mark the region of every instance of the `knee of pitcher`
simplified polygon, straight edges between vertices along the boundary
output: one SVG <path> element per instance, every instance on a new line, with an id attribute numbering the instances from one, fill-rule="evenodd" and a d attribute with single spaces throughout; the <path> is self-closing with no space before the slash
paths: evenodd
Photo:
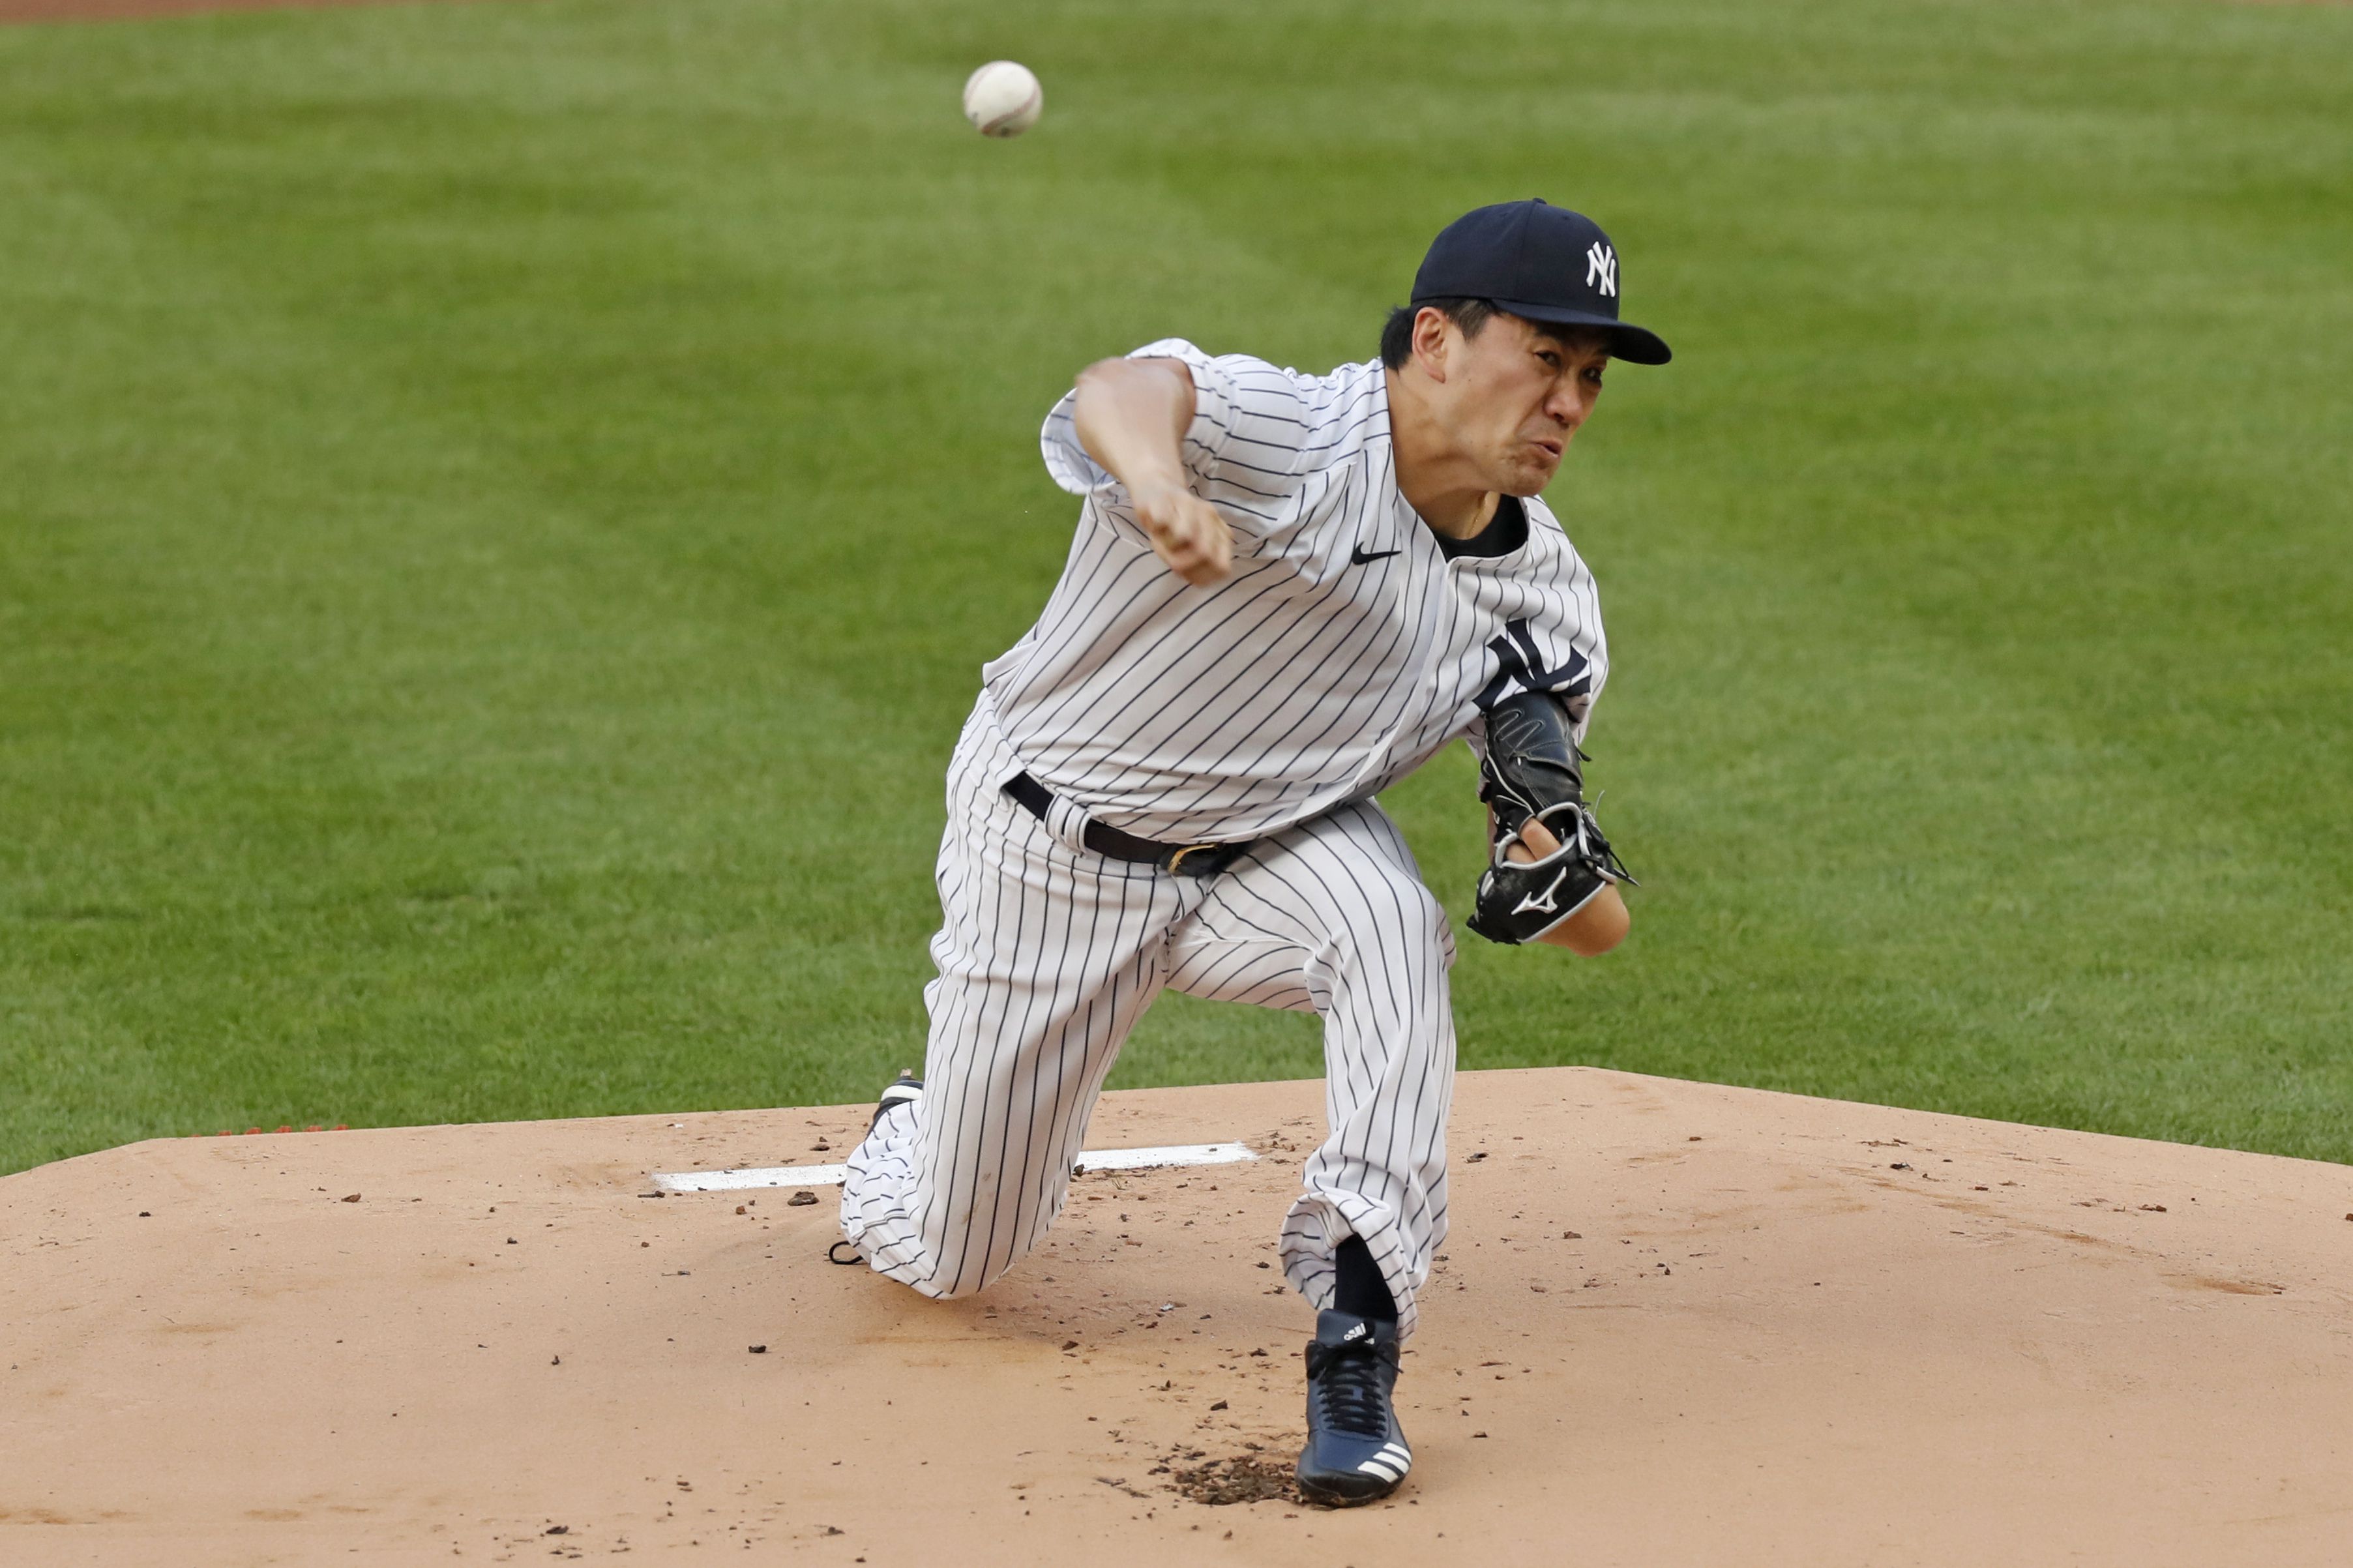
<path id="1" fill-rule="evenodd" d="M 1398 903 L 1405 920 L 1401 931 L 1409 950 L 1422 945 L 1434 952 L 1450 966 L 1454 955 L 1451 923 L 1442 904 L 1419 883 L 1399 883 Z M 1380 968 L 1384 973 L 1394 970 L 1398 959 L 1397 935 L 1401 930 L 1393 924 L 1382 930 L 1345 930 L 1335 932 L 1323 955 L 1334 970 Z"/>

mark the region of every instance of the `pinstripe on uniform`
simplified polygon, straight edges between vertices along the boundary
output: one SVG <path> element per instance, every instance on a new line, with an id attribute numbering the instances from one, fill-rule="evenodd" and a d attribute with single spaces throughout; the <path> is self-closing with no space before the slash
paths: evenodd
<path id="1" fill-rule="evenodd" d="M 1068 395 L 1050 413 L 1040 441 L 1050 474 L 1085 501 L 1064 573 L 1036 626 L 984 671 L 984 689 L 951 763 L 938 879 L 944 922 L 934 941 L 924 1096 L 886 1115 L 849 1160 L 843 1232 L 877 1270 L 936 1297 L 976 1291 L 1035 1245 L 1059 1213 L 1094 1100 L 1123 1040 L 1160 989 L 1321 1014 L 1325 1023 L 1327 1139 L 1310 1159 L 1281 1237 L 1287 1278 L 1318 1307 L 1330 1304 L 1333 1247 L 1361 1236 L 1398 1303 L 1403 1339 L 1446 1222 L 1444 1138 L 1455 1052 L 1447 983 L 1452 937 L 1399 834 L 1371 798 L 1458 737 L 1481 744 L 1484 707 L 1521 686 L 1561 692 L 1583 729 L 1608 664 L 1592 578 L 1541 500 L 1527 500 L 1528 541 L 1508 556 L 1447 558 L 1394 483 L 1382 368 L 1377 360 L 1314 377 L 1166 339 L 1135 353 L 1184 361 L 1195 379 L 1197 414 L 1181 447 L 1191 483 L 1235 528 L 1235 571 L 1216 585 L 1188 585 L 1157 559 L 1120 489 L 1077 441 Z M 1261 841 L 1226 872 L 1199 879 L 1097 856 L 1081 839 L 1088 817 L 1155 841 Z M 1026 770 L 1056 796 L 1043 823 L 1001 794 L 1002 783 Z"/>

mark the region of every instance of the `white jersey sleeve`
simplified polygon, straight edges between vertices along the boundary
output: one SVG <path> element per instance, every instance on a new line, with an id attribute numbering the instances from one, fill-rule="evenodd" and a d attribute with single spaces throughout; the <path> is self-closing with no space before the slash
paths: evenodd
<path id="1" fill-rule="evenodd" d="M 1271 523 L 1299 484 L 1319 383 L 1248 355 L 1210 356 L 1186 340 L 1171 338 L 1147 344 L 1126 356 L 1132 359 L 1172 359 L 1187 366 L 1197 394 L 1195 415 L 1179 448 L 1194 491 L 1219 508 L 1235 526 L 1256 533 Z M 1127 498 L 1116 480 L 1086 452 L 1074 426 L 1074 391 L 1063 395 L 1050 413 L 1041 432 L 1041 449 L 1049 474 L 1062 489 L 1095 500 L 1115 514 L 1124 514 Z"/>

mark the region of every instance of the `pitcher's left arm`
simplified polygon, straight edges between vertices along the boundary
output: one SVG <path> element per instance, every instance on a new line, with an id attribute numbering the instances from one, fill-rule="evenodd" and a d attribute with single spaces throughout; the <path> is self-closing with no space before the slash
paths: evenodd
<path id="1" fill-rule="evenodd" d="M 1624 940 L 1631 921 L 1617 885 L 1638 885 L 1611 849 L 1584 797 L 1583 754 L 1575 742 L 1573 721 L 1563 699 L 1548 691 L 1524 691 L 1497 701 L 1487 714 L 1479 793 L 1490 810 L 1490 860 L 1480 879 L 1471 929 L 1485 938 L 1512 945 L 1539 940 L 1589 956 L 1606 952 Z"/>

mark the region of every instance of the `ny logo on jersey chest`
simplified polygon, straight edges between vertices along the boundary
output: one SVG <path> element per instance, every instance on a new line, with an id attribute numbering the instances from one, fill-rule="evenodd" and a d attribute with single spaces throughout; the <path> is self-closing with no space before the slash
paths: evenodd
<path id="1" fill-rule="evenodd" d="M 1496 671 L 1472 700 L 1482 714 L 1515 689 L 1531 692 L 1549 691 L 1561 697 L 1573 721 L 1581 722 L 1590 703 L 1593 688 L 1590 659 L 1572 647 L 1561 665 L 1548 668 L 1533 633 L 1530 618 L 1523 616 L 1506 621 L 1503 633 L 1488 641 L 1487 647 L 1496 658 Z"/>
<path id="2" fill-rule="evenodd" d="M 1617 279 L 1617 259 L 1611 247 L 1600 241 L 1596 241 L 1588 248 L 1586 287 L 1598 289 L 1601 295 L 1614 298 L 1618 294 Z"/>

